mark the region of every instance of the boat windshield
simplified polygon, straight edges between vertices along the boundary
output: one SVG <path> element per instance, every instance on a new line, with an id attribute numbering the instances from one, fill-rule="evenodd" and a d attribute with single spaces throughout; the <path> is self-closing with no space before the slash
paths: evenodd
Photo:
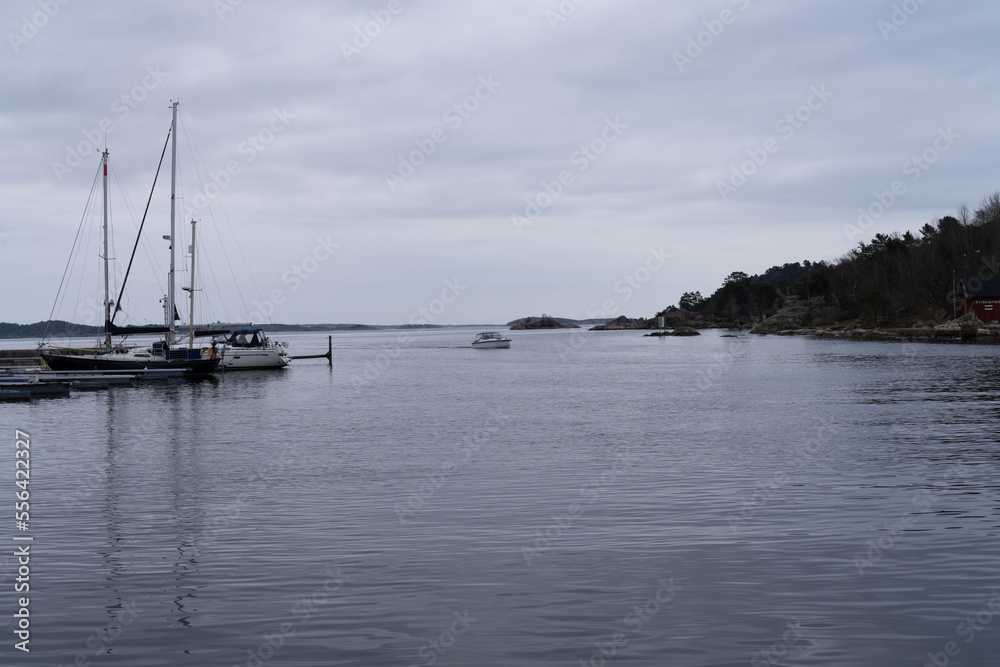
<path id="1" fill-rule="evenodd" d="M 478 334 L 478 340 L 502 340 L 502 336 L 496 332 L 487 332 Z"/>
<path id="2" fill-rule="evenodd" d="M 238 330 L 233 332 L 227 342 L 234 347 L 258 347 L 263 344 L 265 337 L 263 331 L 259 330 Z"/>

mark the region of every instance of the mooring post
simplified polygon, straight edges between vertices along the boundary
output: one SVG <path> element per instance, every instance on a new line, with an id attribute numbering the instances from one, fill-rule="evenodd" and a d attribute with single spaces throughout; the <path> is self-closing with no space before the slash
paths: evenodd
<path id="1" fill-rule="evenodd" d="M 332 369 L 332 335 L 328 335 L 328 351 L 327 356 L 329 365 Z"/>

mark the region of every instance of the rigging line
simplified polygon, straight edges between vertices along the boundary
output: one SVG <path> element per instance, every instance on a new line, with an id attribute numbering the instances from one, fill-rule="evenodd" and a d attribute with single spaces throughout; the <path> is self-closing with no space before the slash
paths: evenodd
<path id="1" fill-rule="evenodd" d="M 218 295 L 223 295 L 216 275 L 214 269 L 214 265 L 210 260 L 205 262 L 208 272 L 211 277 L 214 288 L 214 293 Z M 226 322 L 231 322 L 226 305 L 226 298 L 221 298 L 220 302 L 222 314 Z M 218 312 L 213 309 L 211 312 Z M 203 252 L 202 256 L 206 256 Z"/>
<path id="2" fill-rule="evenodd" d="M 51 321 L 56 312 L 62 312 L 62 305 L 68 296 L 69 285 L 66 279 L 73 274 L 78 254 L 84 253 L 83 246 L 84 233 L 90 211 L 91 204 L 96 190 L 96 177 L 93 185 L 68 257 L 67 262 L 48 320 Z M 43 340 L 47 338 L 49 325 L 47 323 L 43 336 Z"/>
<path id="3" fill-rule="evenodd" d="M 139 226 L 135 222 L 136 217 L 134 209 L 127 194 L 119 173 L 113 163 L 109 162 L 109 166 L 129 211 L 134 228 L 139 229 Z M 162 282 L 160 278 L 160 268 L 154 257 L 151 256 L 148 242 L 142 237 L 137 234 L 137 238 L 142 239 L 144 251 L 151 266 L 155 268 L 155 278 L 158 286 L 162 293 Z M 136 310 L 140 316 L 141 320 L 146 322 L 150 321 L 139 308 L 133 308 L 130 298 L 130 309 Z M 115 271 L 115 289 L 118 289 L 119 267 L 116 262 Z M 123 305 L 118 305 L 115 311 L 112 315 L 113 318 L 119 311 L 126 312 Z M 119 304 L 125 299 L 123 285 L 122 290 L 119 296 Z M 127 315 L 128 318 L 139 323 L 132 315 Z M 116 239 L 117 235 L 111 238 Z"/>
<path id="4" fill-rule="evenodd" d="M 100 213 L 98 206 L 93 206 L 87 212 L 88 217 L 84 229 L 84 235 L 81 239 L 80 249 L 73 257 L 69 272 L 70 276 L 74 275 L 76 264 L 80 261 L 80 257 L 88 257 L 90 250 L 94 251 L 97 258 L 102 258 L 102 251 L 100 241 L 100 234 L 101 224 L 98 220 Z M 83 315 L 80 311 L 81 306 L 84 302 L 81 297 L 84 286 L 86 280 L 90 279 L 94 281 L 88 292 L 91 296 L 90 302 L 85 304 L 89 307 L 91 302 L 96 306 L 99 301 L 92 296 L 102 294 L 101 271 L 94 271 L 92 276 L 87 275 L 86 259 L 84 259 L 85 265 L 82 271 L 80 279 L 77 283 L 77 291 L 74 299 L 78 305 L 75 315 Z M 60 303 L 58 312 L 62 312 L 63 304 L 68 295 L 68 289 L 63 295 L 63 299 Z M 98 240 L 91 242 L 96 227 L 98 231 Z M 95 309 L 93 315 L 97 314 Z"/>
<path id="5" fill-rule="evenodd" d="M 215 270 L 213 261 L 210 260 L 206 262 L 208 274 L 211 278 L 214 289 L 214 293 L 219 296 L 220 300 L 219 305 L 221 312 L 225 322 L 230 322 L 234 321 L 230 318 L 226 304 L 227 300 L 224 296 L 217 276 Z M 220 311 L 214 310 L 211 312 L 218 312 Z"/>
<path id="6" fill-rule="evenodd" d="M 218 308 L 212 295 L 220 296 L 218 282 L 215 278 L 214 268 L 206 253 L 200 251 L 199 256 L 204 260 L 198 263 L 198 273 L 202 287 L 202 293 L 199 297 L 197 309 L 203 322 L 209 325 L 212 313 L 219 314 L 220 307 L 224 317 L 228 322 L 228 315 L 225 308 L 225 299 L 221 299 Z M 205 248 L 203 231 L 199 230 L 197 234 L 199 248 Z M 206 268 L 215 290 L 207 289 L 209 282 L 206 276 Z M 218 315 L 215 320 L 219 320 Z"/>
<path id="7" fill-rule="evenodd" d="M 170 130 L 168 130 L 167 137 L 161 156 L 154 179 L 153 186 L 150 193 L 137 236 L 136 243 L 133 248 L 128 267 L 123 280 L 120 292 L 116 301 L 115 310 L 112 314 L 111 318 L 112 322 L 120 309 L 120 303 L 132 264 L 141 234 L 149 208 L 155 186 L 156 180 L 160 171 L 167 146 L 169 142 Z M 173 238 L 170 242 L 173 243 Z"/>
<path id="8" fill-rule="evenodd" d="M 161 270 L 159 264 L 151 253 L 151 251 L 148 241 L 138 233 L 140 228 L 135 222 L 137 216 L 129 198 L 120 175 L 113 163 L 111 163 L 111 169 L 122 196 L 130 214 L 133 226 L 137 231 L 137 238 L 141 238 L 144 250 L 150 265 L 154 270 L 157 283 L 161 293 L 163 289 L 161 277 Z M 153 186 L 155 189 L 155 180 Z"/>
<path id="9" fill-rule="evenodd" d="M 226 249 L 226 244 L 223 240 L 211 206 L 207 205 L 208 211 L 225 258 L 243 307 L 249 319 L 249 313 L 243 293 Z M 226 213 L 220 197 L 216 197 L 223 216 L 242 258 L 255 291 L 259 299 L 263 301 L 259 289 L 256 284 L 253 273 L 250 269 L 236 235 Z M 201 176 L 197 169 L 197 160 L 195 156 L 195 151 L 204 165 L 200 151 L 193 140 L 193 134 L 188 127 L 185 119 L 182 115 L 181 121 L 184 127 L 190 152 L 200 180 Z M 207 188 L 202 180 L 203 190 Z M 206 195 L 206 204 L 209 199 Z"/>
<path id="10" fill-rule="evenodd" d="M 89 207 L 90 207 L 98 182 L 101 169 L 100 164 L 95 175 L 90 194 L 78 227 L 67 263 L 62 276 L 52 308 L 50 312 L 42 338 L 43 342 L 47 337 L 48 329 L 57 305 L 59 303 L 66 277 L 73 259 Z"/>
<path id="11" fill-rule="evenodd" d="M 256 283 L 253 271 L 250 268 L 243 252 L 237 236 L 233 229 L 221 200 L 220 199 L 219 204 L 223 218 L 228 226 L 233 239 L 245 267 L 251 283 L 259 301 L 263 302 L 263 298 Z M 234 279 L 241 302 L 249 320 L 250 311 L 246 304 L 245 298 L 240 288 L 240 284 L 236 277 L 228 256 L 225 250 L 225 244 L 222 240 L 218 224 L 210 208 L 210 213 L 218 237 L 222 245 L 224 254 Z"/>

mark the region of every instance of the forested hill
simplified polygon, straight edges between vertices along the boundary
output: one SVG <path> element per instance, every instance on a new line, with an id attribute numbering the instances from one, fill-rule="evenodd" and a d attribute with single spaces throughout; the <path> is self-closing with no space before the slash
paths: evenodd
<path id="1" fill-rule="evenodd" d="M 974 296 L 984 282 L 1000 274 L 1000 191 L 984 198 L 975 212 L 962 205 L 956 213 L 923 225 L 916 233 L 879 233 L 834 262 L 799 262 L 772 268 L 760 275 L 751 276 L 739 271 L 731 273 L 710 297 L 704 299 L 698 291 L 685 293 L 678 304 L 679 308 L 732 324 L 752 323 L 773 314 L 790 295 L 809 300 L 821 296 L 829 308 L 836 311 L 838 321 L 855 319 L 874 324 L 911 324 L 915 320 L 942 320 L 956 297 L 962 299 L 964 278 L 969 296 Z"/>
<path id="2" fill-rule="evenodd" d="M 54 320 L 49 322 L 43 321 L 32 324 L 23 325 L 14 323 L 0 322 L 0 338 L 35 338 L 40 339 L 46 335 L 50 337 L 62 337 L 85 336 L 97 334 L 103 332 L 103 327 L 81 325 L 59 320 Z"/>

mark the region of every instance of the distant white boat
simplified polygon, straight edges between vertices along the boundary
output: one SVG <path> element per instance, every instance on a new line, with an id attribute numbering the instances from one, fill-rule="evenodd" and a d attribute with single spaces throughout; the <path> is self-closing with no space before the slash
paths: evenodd
<path id="1" fill-rule="evenodd" d="M 227 370 L 241 370 L 282 368 L 288 365 L 292 358 L 287 353 L 286 349 L 287 343 L 270 340 L 261 329 L 254 327 L 239 327 L 231 330 L 228 336 L 221 343 L 223 353 L 221 367 Z"/>
<path id="2" fill-rule="evenodd" d="M 503 337 L 499 332 L 480 332 L 472 343 L 472 347 L 484 349 L 505 348 L 509 348 L 511 343 L 511 339 Z"/>

